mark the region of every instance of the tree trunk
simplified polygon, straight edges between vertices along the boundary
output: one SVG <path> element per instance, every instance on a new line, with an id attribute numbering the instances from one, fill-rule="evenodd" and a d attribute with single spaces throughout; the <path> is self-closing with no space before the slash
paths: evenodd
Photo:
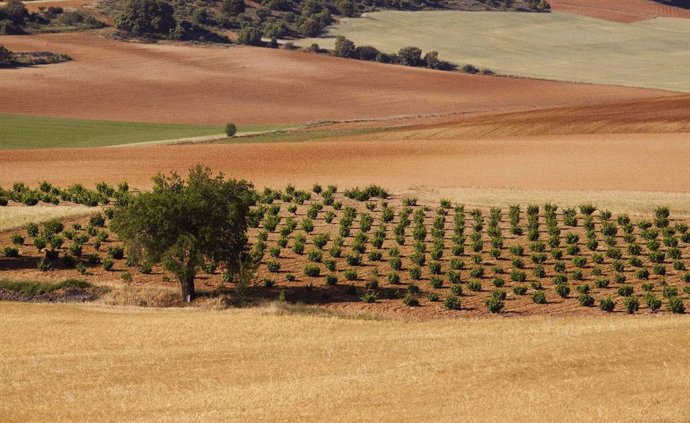
<path id="1" fill-rule="evenodd" d="M 188 271 L 184 276 L 180 278 L 180 281 L 183 301 L 190 302 L 194 300 L 196 296 L 195 288 L 194 283 L 195 275 L 193 271 Z"/>

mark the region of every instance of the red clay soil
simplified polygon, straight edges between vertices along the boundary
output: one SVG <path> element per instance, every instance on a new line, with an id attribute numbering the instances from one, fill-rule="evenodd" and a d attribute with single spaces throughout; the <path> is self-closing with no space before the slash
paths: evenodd
<path id="1" fill-rule="evenodd" d="M 220 124 L 232 121 L 242 124 L 300 123 L 321 120 L 339 120 L 442 113 L 464 114 L 526 110 L 563 106 L 591 105 L 617 101 L 625 101 L 672 94 L 653 90 L 471 75 L 427 70 L 343 59 L 283 50 L 233 46 L 194 46 L 165 43 L 153 44 L 126 43 L 108 39 L 92 32 L 3 37 L 2 44 L 13 50 L 46 50 L 71 55 L 73 62 L 29 68 L 3 70 L 0 80 L 0 112 L 9 113 L 123 121 Z"/>
<path id="2" fill-rule="evenodd" d="M 602 19 L 624 23 L 630 23 L 657 17 L 686 18 L 690 18 L 690 9 L 686 9 L 667 5 L 648 0 L 550 0 L 551 10 L 555 12 L 559 12 L 592 17 Z"/>
<path id="3" fill-rule="evenodd" d="M 430 139 L 489 138 L 523 136 L 597 134 L 621 134 L 644 133 L 654 134 L 671 133 L 690 133 L 690 95 L 676 96 L 591 106 L 555 108 L 541 110 L 479 116 L 446 118 L 436 123 L 430 121 L 389 132 L 376 133 L 359 137 L 357 139 Z"/>

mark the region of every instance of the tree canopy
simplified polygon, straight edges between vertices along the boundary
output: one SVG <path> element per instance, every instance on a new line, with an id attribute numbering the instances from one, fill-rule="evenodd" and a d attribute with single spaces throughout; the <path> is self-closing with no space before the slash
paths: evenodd
<path id="1" fill-rule="evenodd" d="M 129 0 L 126 5 L 124 11 L 116 18 L 115 22 L 118 29 L 126 30 L 136 35 L 145 35 L 149 36 L 154 35 L 166 37 L 170 37 L 177 25 L 174 15 L 174 9 L 169 3 L 158 0 Z"/>
<path id="2" fill-rule="evenodd" d="M 124 243 L 132 260 L 136 263 L 162 264 L 165 268 L 176 276 L 180 284 L 183 299 L 189 301 L 196 297 L 194 279 L 200 268 L 206 264 L 224 265 L 230 275 L 238 273 L 247 254 L 247 218 L 250 208 L 254 203 L 255 192 L 252 185 L 246 181 L 226 180 L 222 173 L 214 177 L 209 169 L 199 165 L 191 170 L 186 181 L 176 173 L 166 176 L 160 174 L 154 178 L 154 191 L 137 195 L 129 204 L 116 208 L 111 227 Z"/>

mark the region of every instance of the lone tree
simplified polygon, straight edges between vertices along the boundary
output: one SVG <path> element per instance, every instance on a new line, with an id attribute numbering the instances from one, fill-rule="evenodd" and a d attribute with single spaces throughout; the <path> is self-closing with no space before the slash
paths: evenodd
<path id="1" fill-rule="evenodd" d="M 237 126 L 233 123 L 228 123 L 227 125 L 226 123 L 225 132 L 227 137 L 232 137 L 236 134 L 237 130 Z"/>
<path id="2" fill-rule="evenodd" d="M 352 56 L 355 50 L 355 45 L 352 41 L 348 39 L 343 36 L 338 36 L 336 39 L 334 49 L 335 55 L 339 57 L 343 57 L 347 58 Z"/>
<path id="3" fill-rule="evenodd" d="M 208 263 L 223 265 L 232 276 L 240 272 L 247 255 L 247 216 L 254 201 L 255 192 L 252 185 L 247 181 L 225 180 L 223 173 L 214 177 L 209 169 L 199 165 L 190 170 L 187 181 L 174 172 L 169 176 L 159 175 L 155 177 L 153 191 L 136 196 L 130 204 L 118 208 L 113 218 L 112 229 L 122 239 L 134 263 L 160 263 L 179 279 L 183 301 L 192 301 L 196 296 L 194 281 L 197 273 L 202 266 Z"/>

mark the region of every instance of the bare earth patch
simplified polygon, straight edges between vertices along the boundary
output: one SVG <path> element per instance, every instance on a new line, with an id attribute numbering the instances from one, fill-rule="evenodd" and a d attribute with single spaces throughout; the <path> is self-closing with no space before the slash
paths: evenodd
<path id="1" fill-rule="evenodd" d="M 0 102 L 0 112 L 93 119 L 171 123 L 199 123 L 222 124 L 232 121 L 241 124 L 301 123 L 311 121 L 371 118 L 438 113 L 468 114 L 590 104 L 654 97 L 665 93 L 650 90 L 468 75 L 364 62 L 282 50 L 232 46 L 204 47 L 164 43 L 154 44 L 123 43 L 100 37 L 97 32 L 3 37 L 3 44 L 13 50 L 49 50 L 69 55 L 73 62 L 32 69 L 5 70 L 0 81 L 0 89 L 4 94 Z"/>

